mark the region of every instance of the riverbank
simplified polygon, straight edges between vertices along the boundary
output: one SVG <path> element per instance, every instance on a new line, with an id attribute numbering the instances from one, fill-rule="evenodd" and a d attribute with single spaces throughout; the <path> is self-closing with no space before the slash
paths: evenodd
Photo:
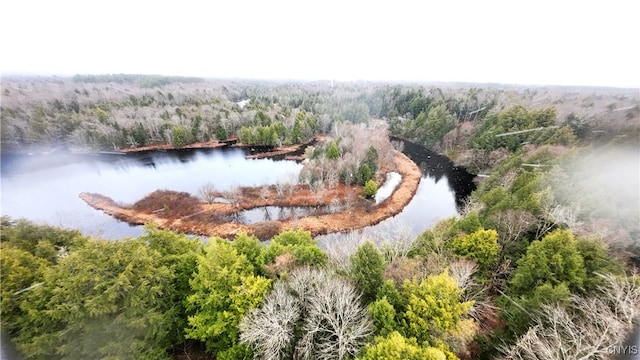
<path id="1" fill-rule="evenodd" d="M 299 160 L 303 159 L 300 155 L 304 150 L 308 146 L 325 140 L 326 136 L 322 135 L 317 135 L 303 143 L 277 146 L 255 145 L 251 145 L 238 142 L 238 138 L 231 138 L 224 141 L 212 140 L 205 142 L 196 142 L 179 148 L 169 144 L 159 144 L 133 148 L 120 149 L 118 152 L 123 154 L 130 153 L 134 153 L 152 151 L 161 151 L 187 149 L 211 149 L 227 147 L 228 148 L 238 148 L 247 150 L 251 153 L 245 157 L 251 159 L 257 159 L 279 157 L 290 157 L 295 160 Z"/>
<path id="2" fill-rule="evenodd" d="M 130 207 L 122 206 L 112 199 L 99 194 L 81 192 L 80 197 L 89 205 L 127 223 L 136 225 L 149 224 L 165 229 L 205 236 L 217 236 L 232 239 L 237 233 L 242 231 L 266 238 L 283 230 L 300 228 L 310 231 L 313 235 L 349 231 L 376 224 L 398 213 L 409 203 L 416 192 L 421 178 L 421 172 L 418 166 L 404 154 L 394 151 L 395 171 L 402 175 L 402 181 L 390 197 L 377 205 L 360 197 L 361 188 L 354 186 L 337 186 L 332 189 L 326 189 L 320 195 L 305 185 L 272 186 L 259 188 L 242 187 L 230 202 L 203 203 L 189 194 L 174 192 L 155 192 Z M 227 221 L 231 215 L 239 211 L 267 206 L 281 206 L 285 207 L 330 205 L 338 201 L 346 206 L 346 210 L 341 212 L 284 220 L 261 222 L 248 225 L 233 221 Z"/>

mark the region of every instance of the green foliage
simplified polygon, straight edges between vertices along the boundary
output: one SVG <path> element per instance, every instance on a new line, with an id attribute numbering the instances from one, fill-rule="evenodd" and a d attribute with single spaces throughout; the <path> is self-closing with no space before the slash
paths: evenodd
<path id="1" fill-rule="evenodd" d="M 453 241 L 452 246 L 456 254 L 463 256 L 476 262 L 481 268 L 486 270 L 495 263 L 500 247 L 498 243 L 498 234 L 495 230 L 491 229 L 488 230 L 480 229 L 468 235 L 456 237 Z"/>
<path id="2" fill-rule="evenodd" d="M 441 339 L 445 339 L 463 330 L 459 327 L 467 326 L 462 320 L 467 314 L 473 303 L 469 302 L 461 302 L 463 290 L 458 287 L 454 279 L 445 273 L 428 277 L 421 281 L 413 280 L 405 282 L 403 288 L 404 296 L 408 299 L 404 319 L 404 333 L 410 337 L 414 337 L 420 342 L 428 342 L 434 345 L 439 343 Z"/>
<path id="3" fill-rule="evenodd" d="M 248 359 L 252 358 L 252 353 L 251 349 L 247 346 L 242 344 L 236 344 L 231 347 L 216 354 L 216 360 L 231 360 L 244 359 Z"/>
<path id="4" fill-rule="evenodd" d="M 518 294 L 526 294 L 545 284 L 556 286 L 563 284 L 573 291 L 577 291 L 581 289 L 585 280 L 586 272 L 583 259 L 579 251 L 573 234 L 567 230 L 556 230 L 546 235 L 542 240 L 532 242 L 528 248 L 526 253 L 518 262 L 518 266 L 511 281 L 512 290 Z"/>
<path id="5" fill-rule="evenodd" d="M 481 222 L 479 216 L 478 212 L 472 211 L 457 220 L 451 225 L 451 229 L 455 232 L 453 236 L 461 234 L 470 234 L 482 229 L 483 227 Z"/>
<path id="6" fill-rule="evenodd" d="M 366 164 L 369 168 L 373 176 L 374 175 L 375 175 L 378 169 L 378 161 L 379 157 L 376 149 L 374 146 L 370 146 L 367 151 L 363 160 L 363 164 Z"/>
<path id="7" fill-rule="evenodd" d="M 143 123 L 137 122 L 133 127 L 129 129 L 128 134 L 133 140 L 135 144 L 132 145 L 135 147 L 139 147 L 146 146 L 150 140 L 150 136 L 148 132 L 144 127 Z"/>
<path id="8" fill-rule="evenodd" d="M 231 244 L 235 249 L 239 255 L 244 255 L 253 267 L 256 273 L 260 274 L 263 273 L 264 260 L 262 256 L 263 247 L 257 237 L 248 235 L 244 232 L 239 232 L 235 237 Z"/>
<path id="9" fill-rule="evenodd" d="M 313 266 L 325 264 L 327 256 L 318 246 L 317 243 L 313 240 L 309 231 L 299 229 L 297 230 L 288 230 L 283 232 L 272 238 L 270 243 L 263 252 L 264 264 L 270 264 L 275 262 L 277 256 L 287 253 L 291 254 L 295 259 L 295 265 L 300 266 L 306 265 Z"/>
<path id="10" fill-rule="evenodd" d="M 196 239 L 189 239 L 184 235 L 149 227 L 145 227 L 145 234 L 139 237 L 149 248 L 156 251 L 159 257 L 158 261 L 172 271 L 173 277 L 171 283 L 164 291 L 163 298 L 166 304 L 165 317 L 170 319 L 171 328 L 167 336 L 167 340 L 175 346 L 185 341 L 184 329 L 188 326 L 187 319 L 188 313 L 184 301 L 191 293 L 190 280 L 197 267 L 197 258 L 202 250 L 202 243 Z"/>
<path id="11" fill-rule="evenodd" d="M 329 143 L 326 150 L 326 158 L 330 160 L 335 160 L 339 158 L 341 154 L 339 149 L 335 141 L 331 140 Z"/>
<path id="12" fill-rule="evenodd" d="M 541 216 L 543 208 L 543 194 L 541 184 L 543 173 L 521 166 L 523 162 L 519 156 L 515 156 L 502 163 L 496 170 L 496 173 L 491 176 L 486 183 L 481 186 L 474 196 L 478 197 L 481 203 L 485 204 L 485 208 L 481 213 L 482 219 L 487 219 L 495 213 L 510 210 L 523 210 L 535 216 Z M 505 182 L 505 178 L 513 180 L 509 182 Z"/>
<path id="13" fill-rule="evenodd" d="M 49 265 L 46 260 L 37 257 L 28 252 L 18 248 L 10 247 L 3 247 L 0 252 L 0 274 L 2 274 L 2 285 L 0 289 L 0 319 L 3 330 L 6 330 L 12 333 L 19 330 L 21 325 L 22 319 L 25 315 L 20 308 L 20 303 L 25 300 L 27 294 L 25 294 L 31 286 L 39 286 L 43 280 L 45 270 Z"/>
<path id="14" fill-rule="evenodd" d="M 272 122 L 271 118 L 266 114 L 262 111 L 257 111 L 255 116 L 254 118 L 254 122 L 259 126 L 263 127 L 270 126 Z"/>
<path id="15" fill-rule="evenodd" d="M 378 292 L 376 299 L 379 300 L 386 298 L 389 303 L 393 306 L 396 311 L 396 313 L 403 312 L 406 306 L 406 300 L 398 290 L 392 280 L 387 279 L 383 282 L 381 287 Z"/>
<path id="16" fill-rule="evenodd" d="M 367 182 L 373 180 L 373 175 L 374 175 L 371 169 L 367 163 L 363 163 L 359 166 L 358 171 L 358 183 L 361 185 L 366 185 Z"/>
<path id="17" fill-rule="evenodd" d="M 430 96 L 425 96 L 423 88 L 417 89 L 412 89 L 404 90 L 399 87 L 395 87 L 391 92 L 390 96 L 393 106 L 393 114 L 403 116 L 406 114 L 410 114 L 415 119 L 419 114 L 429 108 L 433 102 L 433 98 Z"/>
<path id="18" fill-rule="evenodd" d="M 449 243 L 453 238 L 455 236 L 459 234 L 459 230 L 455 229 L 454 225 L 458 222 L 454 217 L 438 221 L 431 229 L 426 230 L 418 236 L 414 242 L 413 249 L 409 254 L 413 256 L 418 255 L 425 257 L 434 254 L 439 254 L 448 253 L 450 249 Z"/>
<path id="19" fill-rule="evenodd" d="M 187 83 L 200 82 L 205 81 L 201 78 L 193 77 L 169 76 L 154 75 L 132 74 L 111 74 L 89 75 L 80 75 L 78 74 L 73 77 L 73 82 L 88 83 L 109 83 L 114 82 L 119 84 L 130 83 L 138 83 L 143 87 L 156 87 L 173 83 Z"/>
<path id="20" fill-rule="evenodd" d="M 106 358 L 133 359 L 155 359 L 168 358 L 166 351 L 172 344 L 167 340 L 174 319 L 166 315 L 168 308 L 165 290 L 170 287 L 173 279 L 171 270 L 161 263 L 161 256 L 141 241 L 134 239 L 125 239 L 120 241 L 90 241 L 82 248 L 70 253 L 45 273 L 44 284 L 26 293 L 29 298 L 22 303 L 27 316 L 24 321 L 30 325 L 23 327 L 17 338 L 18 347 L 28 357 L 53 359 Z"/>
<path id="21" fill-rule="evenodd" d="M 190 129 L 182 125 L 174 125 L 171 130 L 171 144 L 176 147 L 183 147 L 192 143 L 196 141 Z"/>
<path id="22" fill-rule="evenodd" d="M 411 128 L 411 133 L 413 133 L 413 137 L 418 139 L 419 142 L 425 146 L 431 148 L 440 143 L 443 139 L 445 134 L 456 127 L 457 122 L 456 118 L 448 112 L 446 105 L 443 100 L 439 100 L 431 105 L 428 112 L 422 111 L 415 120 Z"/>
<path id="23" fill-rule="evenodd" d="M 288 134 L 290 143 L 300 143 L 311 137 L 319 131 L 317 121 L 313 116 L 308 114 L 305 110 L 302 110 L 296 114 L 294 123 Z"/>
<path id="24" fill-rule="evenodd" d="M 503 297 L 499 299 L 499 304 L 502 310 L 502 316 L 506 319 L 508 331 L 502 337 L 502 341 L 508 341 L 514 337 L 520 336 L 525 333 L 531 324 L 531 314 L 541 310 L 543 305 L 558 304 L 566 304 L 570 298 L 571 293 L 565 282 L 555 286 L 545 282 L 525 295 L 519 296 L 514 299 Z"/>
<path id="25" fill-rule="evenodd" d="M 385 296 L 380 299 L 375 301 L 369 305 L 367 309 L 372 319 L 377 334 L 384 336 L 388 335 L 398 327 L 396 321 L 396 312 L 393 306 L 389 302 Z"/>
<path id="26" fill-rule="evenodd" d="M 595 290 L 600 286 L 604 285 L 604 279 L 598 275 L 609 274 L 623 274 L 623 266 L 621 262 L 610 254 L 607 244 L 602 239 L 595 237 L 588 238 L 579 238 L 576 243 L 577 249 L 583 259 L 585 268 L 586 275 L 584 279 L 583 286 L 586 292 L 591 292 Z"/>
<path id="27" fill-rule="evenodd" d="M 2 248 L 13 247 L 29 252 L 33 255 L 44 259 L 51 263 L 57 262 L 58 254 L 63 254 L 69 251 L 82 247 L 87 242 L 86 238 L 82 237 L 78 230 L 61 229 L 53 226 L 45 225 L 39 225 L 25 219 L 19 219 L 14 221 L 3 216 L 1 229 L 0 242 Z"/>
<path id="28" fill-rule="evenodd" d="M 238 324 L 245 313 L 259 304 L 269 289 L 271 281 L 253 274 L 253 267 L 244 255 L 240 255 L 228 241 L 213 237 L 206 246 L 204 255 L 198 256 L 197 269 L 191 281 L 192 294 L 187 298 L 188 307 L 194 314 L 188 318 L 189 327 L 185 330 L 187 338 L 199 340 L 205 343 L 207 350 L 216 353 L 232 347 L 238 344 Z"/>
<path id="29" fill-rule="evenodd" d="M 442 350 L 432 347 L 422 347 L 418 345 L 415 338 L 405 338 L 399 332 L 395 331 L 384 337 L 380 337 L 376 338 L 373 344 L 368 344 L 365 348 L 363 355 L 358 359 L 363 360 L 395 360 L 399 359 L 408 360 L 451 360 L 458 359 L 454 356 L 446 356 Z"/>
<path id="30" fill-rule="evenodd" d="M 491 150 L 499 148 L 506 148 L 511 151 L 515 151 L 519 149 L 523 143 L 532 143 L 537 145 L 546 144 L 569 144 L 573 142 L 575 138 L 570 127 L 566 126 L 558 129 L 554 128 L 548 128 L 555 125 L 556 113 L 554 108 L 549 108 L 541 110 L 529 110 L 523 106 L 515 106 L 494 114 L 488 115 L 476 130 L 471 142 L 472 147 L 476 149 Z M 547 129 L 503 136 L 495 136 L 500 134 L 518 131 L 536 129 L 536 128 L 547 127 Z"/>
<path id="31" fill-rule="evenodd" d="M 226 140 L 228 137 L 227 131 L 226 130 L 223 126 L 219 125 L 217 125 L 215 129 L 215 136 L 217 140 L 222 141 Z"/>
<path id="32" fill-rule="evenodd" d="M 238 137 L 240 142 L 246 144 L 255 144 L 253 132 L 253 128 L 243 126 L 240 130 Z"/>
<path id="33" fill-rule="evenodd" d="M 376 183 L 372 180 L 368 180 L 365 184 L 362 191 L 363 196 L 367 198 L 371 198 L 375 196 L 377 192 L 378 189 Z"/>
<path id="34" fill-rule="evenodd" d="M 362 293 L 362 299 L 364 303 L 368 303 L 374 300 L 384 280 L 383 275 L 385 265 L 383 257 L 376 247 L 372 243 L 368 241 L 361 245 L 358 249 L 350 258 L 350 275 L 356 286 Z"/>
<path id="35" fill-rule="evenodd" d="M 244 126 L 240 129 L 239 136 L 239 141 L 245 144 L 254 145 L 265 145 L 269 146 L 278 144 L 279 142 L 283 140 L 278 134 L 275 127 L 272 125 L 267 125 L 265 126 L 254 126 L 250 127 Z"/>

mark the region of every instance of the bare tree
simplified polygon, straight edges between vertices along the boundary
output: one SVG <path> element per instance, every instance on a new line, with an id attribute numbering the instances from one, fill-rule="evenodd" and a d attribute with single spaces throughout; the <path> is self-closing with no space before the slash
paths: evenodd
<path id="1" fill-rule="evenodd" d="M 565 206 L 559 205 L 554 206 L 554 205 L 549 204 L 544 206 L 542 216 L 538 221 L 536 229 L 536 238 L 541 238 L 557 224 L 566 224 L 569 228 L 577 230 L 581 228 L 584 224 L 578 220 L 578 210 L 569 208 Z"/>
<path id="2" fill-rule="evenodd" d="M 236 186 L 225 192 L 224 193 L 225 198 L 231 202 L 235 207 L 239 206 L 239 204 L 241 196 L 241 191 L 239 187 Z"/>
<path id="3" fill-rule="evenodd" d="M 580 208 L 571 208 L 567 206 L 558 205 L 554 207 L 546 207 L 545 209 L 548 213 L 547 215 L 552 219 L 558 224 L 563 224 L 567 225 L 570 229 L 575 230 L 579 230 L 585 224 L 577 219 L 580 212 Z"/>
<path id="4" fill-rule="evenodd" d="M 505 347 L 500 350 L 506 355 L 503 359 L 538 359 L 543 360 L 560 359 L 583 360 L 608 358 L 612 352 L 612 347 L 624 340 L 632 328 L 634 322 L 640 315 L 640 282 L 636 276 L 625 279 L 620 279 L 610 275 L 604 277 L 607 284 L 600 288 L 600 294 L 592 297 L 573 297 L 570 305 L 566 307 L 555 305 L 546 306 L 538 313 L 533 315 L 534 326 L 511 347 Z"/>
<path id="5" fill-rule="evenodd" d="M 274 290 L 267 295 L 263 304 L 260 308 L 252 310 L 240 323 L 240 340 L 254 349 L 256 353 L 256 358 L 265 359 L 296 358 L 313 359 L 342 359 L 355 356 L 373 330 L 372 323 L 365 308 L 360 305 L 359 296 L 353 285 L 324 271 L 307 268 L 302 268 L 294 271 L 288 279 L 280 281 L 275 285 Z"/>
<path id="6" fill-rule="evenodd" d="M 214 203 L 218 193 L 215 188 L 215 185 L 209 182 L 204 184 L 199 188 L 198 192 L 198 196 L 204 201 L 208 203 Z"/>
<path id="7" fill-rule="evenodd" d="M 323 182 L 316 182 L 312 188 L 313 192 L 314 199 L 317 203 L 321 203 L 326 193 L 326 188 Z"/>
<path id="8" fill-rule="evenodd" d="M 327 169 L 326 178 L 326 182 L 329 189 L 332 189 L 336 187 L 339 181 L 339 177 L 338 170 L 336 167 L 330 167 Z"/>
<path id="9" fill-rule="evenodd" d="M 450 263 L 448 268 L 448 272 L 451 277 L 455 280 L 459 288 L 466 289 L 475 284 L 472 277 L 477 269 L 477 265 L 475 262 L 465 259 L 460 259 Z"/>
<path id="10" fill-rule="evenodd" d="M 411 224 L 395 217 L 385 221 L 377 226 L 367 234 L 372 241 L 377 245 L 380 250 L 385 256 L 386 260 L 390 262 L 394 259 L 400 257 L 405 257 L 414 247 L 414 243 L 415 237 L 413 233 Z"/>
<path id="11" fill-rule="evenodd" d="M 275 360 L 286 358 L 287 350 L 291 345 L 294 338 L 295 325 L 300 317 L 300 308 L 297 298 L 289 294 L 285 284 L 281 282 L 275 285 L 273 290 L 269 294 L 261 307 L 252 311 L 246 316 L 242 320 L 239 325 L 241 342 L 252 346 L 260 359 L 269 360 Z"/>
<path id="12" fill-rule="evenodd" d="M 460 213 L 461 216 L 465 216 L 472 212 L 479 212 L 484 209 L 484 204 L 478 201 L 474 198 L 474 197 L 470 196 L 465 199 L 463 203 L 460 207 L 459 209 Z"/>
<path id="13" fill-rule="evenodd" d="M 269 198 L 270 194 L 270 189 L 268 185 L 264 185 L 260 187 L 260 196 L 263 201 L 265 201 Z"/>
<path id="14" fill-rule="evenodd" d="M 487 324 L 484 320 L 493 316 L 499 310 L 484 295 L 486 288 L 476 283 L 473 277 L 477 269 L 477 263 L 466 259 L 459 259 L 449 263 L 447 269 L 450 276 L 455 279 L 459 287 L 464 290 L 462 297 L 462 302 L 473 301 L 473 305 L 469 312 L 469 316 L 474 319 L 477 324 L 489 331 L 491 330 L 491 325 Z"/>
<path id="15" fill-rule="evenodd" d="M 275 185 L 276 192 L 279 202 L 281 203 L 284 201 L 286 193 L 286 186 L 285 184 L 281 182 L 277 182 Z"/>
<path id="16" fill-rule="evenodd" d="M 360 296 L 352 285 L 346 282 L 333 280 L 318 287 L 314 295 L 310 300 L 310 306 L 307 317 L 302 330 L 306 332 L 298 346 L 305 358 L 328 359 L 344 359 L 356 355 L 368 336 L 372 334 L 373 327 L 365 308 L 361 306 L 359 300 Z"/>
<path id="17" fill-rule="evenodd" d="M 327 255 L 331 263 L 338 269 L 346 271 L 349 270 L 350 258 L 367 239 L 365 235 L 361 232 L 354 231 L 347 233 L 337 233 L 324 235 L 318 244 L 324 251 Z"/>
<path id="18" fill-rule="evenodd" d="M 503 250 L 506 250 L 532 227 L 537 221 L 536 217 L 529 212 L 522 210 L 507 209 L 509 210 L 497 212 L 490 218 L 498 231 L 499 236 L 498 240 Z"/>

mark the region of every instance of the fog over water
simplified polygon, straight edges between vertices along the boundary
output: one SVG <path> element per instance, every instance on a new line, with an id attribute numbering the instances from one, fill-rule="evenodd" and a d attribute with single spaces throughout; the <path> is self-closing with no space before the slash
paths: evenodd
<path id="1" fill-rule="evenodd" d="M 208 182 L 213 183 L 218 190 L 228 190 L 235 186 L 256 186 L 283 181 L 291 181 L 297 178 L 301 165 L 291 161 L 275 161 L 267 159 L 247 160 L 243 152 L 237 149 L 224 150 L 155 152 L 143 154 L 96 156 L 53 155 L 2 159 L 2 214 L 14 218 L 23 217 L 36 221 L 79 229 L 85 234 L 110 238 L 140 235 L 142 227 L 132 227 L 88 206 L 78 195 L 82 192 L 92 192 L 102 194 L 124 204 L 131 204 L 157 189 L 164 189 L 188 192 L 195 195 L 200 187 Z"/>
<path id="2" fill-rule="evenodd" d="M 164 189 L 187 192 L 196 195 L 200 187 L 206 183 L 212 183 L 218 191 L 228 190 L 235 186 L 256 186 L 281 182 L 295 182 L 303 165 L 290 161 L 276 161 L 268 159 L 248 160 L 241 149 L 217 149 L 213 150 L 187 150 L 119 155 L 86 155 L 56 154 L 32 156 L 2 156 L 2 190 L 1 194 L 2 214 L 15 218 L 23 217 L 38 222 L 78 229 L 85 235 L 114 239 L 140 235 L 143 231 L 141 226 L 131 226 L 90 207 L 77 196 L 82 192 L 93 192 L 107 196 L 122 204 L 131 204 L 155 190 Z M 406 152 L 423 168 L 424 174 L 415 197 L 396 218 L 409 226 L 413 234 L 419 234 L 439 220 L 456 214 L 456 204 L 461 198 L 459 177 L 448 160 L 418 147 L 414 148 L 408 143 Z M 472 176 L 464 179 L 469 187 Z"/>

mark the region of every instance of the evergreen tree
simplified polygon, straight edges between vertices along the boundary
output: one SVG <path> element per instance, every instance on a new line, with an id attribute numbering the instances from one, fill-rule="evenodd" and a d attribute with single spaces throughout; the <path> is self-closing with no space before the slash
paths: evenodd
<path id="1" fill-rule="evenodd" d="M 372 243 L 368 241 L 361 245 L 358 249 L 350 258 L 350 275 L 354 280 L 356 286 L 362 293 L 362 299 L 366 304 L 374 300 L 384 280 L 383 275 L 385 265 L 384 260 L 382 255 Z"/>
<path id="2" fill-rule="evenodd" d="M 377 192 L 377 187 L 376 183 L 372 180 L 368 180 L 365 184 L 362 191 L 363 195 L 367 198 L 371 198 L 375 196 Z"/>
<path id="3" fill-rule="evenodd" d="M 194 314 L 188 318 L 187 338 L 199 340 L 205 343 L 208 351 L 221 356 L 223 352 L 233 352 L 242 351 L 238 342 L 238 325 L 243 315 L 260 303 L 270 287 L 270 280 L 254 275 L 253 268 L 245 255 L 240 255 L 228 241 L 217 238 L 212 238 L 205 248 L 205 254 L 198 256 L 197 269 L 191 281 L 192 294 L 187 298 L 188 307 Z"/>
<path id="4" fill-rule="evenodd" d="M 512 290 L 518 294 L 525 294 L 530 292 L 543 284 L 549 284 L 553 286 L 564 284 L 570 289 L 574 291 L 580 290 L 585 280 L 586 274 L 583 258 L 578 250 L 576 241 L 572 233 L 567 230 L 556 230 L 546 235 L 542 240 L 532 242 L 524 256 L 518 261 L 518 265 L 511 282 Z"/>
<path id="5" fill-rule="evenodd" d="M 327 147 L 326 154 L 326 158 L 330 160 L 335 160 L 339 158 L 340 156 L 340 152 L 337 145 L 335 141 L 331 140 L 333 141 L 330 141 Z"/>

